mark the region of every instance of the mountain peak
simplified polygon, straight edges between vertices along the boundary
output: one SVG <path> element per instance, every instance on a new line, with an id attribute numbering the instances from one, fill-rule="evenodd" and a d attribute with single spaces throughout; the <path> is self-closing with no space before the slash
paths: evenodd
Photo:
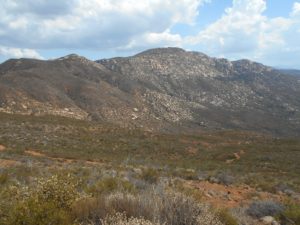
<path id="1" fill-rule="evenodd" d="M 88 60 L 88 59 L 82 56 L 80 56 L 74 53 L 67 55 L 63 57 L 58 58 L 57 60 Z"/>
<path id="2" fill-rule="evenodd" d="M 150 55 L 165 54 L 172 54 L 185 53 L 186 51 L 184 49 L 176 47 L 168 47 L 164 48 L 156 48 L 147 50 L 137 54 L 136 56 Z"/>

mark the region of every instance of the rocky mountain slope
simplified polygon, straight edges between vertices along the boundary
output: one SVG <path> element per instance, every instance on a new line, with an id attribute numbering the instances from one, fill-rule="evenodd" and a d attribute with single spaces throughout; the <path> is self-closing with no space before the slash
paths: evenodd
<path id="1" fill-rule="evenodd" d="M 114 123 L 127 127 L 141 127 L 148 130 L 183 131 L 210 129 L 239 129 L 266 132 L 282 135 L 300 135 L 300 79 L 293 76 L 289 76 L 264 65 L 246 60 L 232 61 L 221 59 L 212 58 L 197 52 L 189 52 L 176 48 L 150 49 L 132 57 L 105 59 L 94 62 L 76 55 L 71 55 L 54 60 L 44 61 L 28 59 L 9 60 L 0 65 L 0 111 L 9 113 L 32 114 L 36 115 L 49 114 L 71 117 L 80 119 L 97 120 Z"/>

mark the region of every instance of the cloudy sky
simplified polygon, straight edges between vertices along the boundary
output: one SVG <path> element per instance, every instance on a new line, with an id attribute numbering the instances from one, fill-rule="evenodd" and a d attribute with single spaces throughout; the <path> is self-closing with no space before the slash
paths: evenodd
<path id="1" fill-rule="evenodd" d="M 0 62 L 10 58 L 29 57 L 33 58 L 50 59 L 73 53 L 79 54 L 91 59 L 96 59 L 131 55 L 149 48 L 172 46 L 181 47 L 188 50 L 200 51 L 212 56 L 233 59 L 247 58 L 273 66 L 285 68 L 300 68 L 300 0 L 140 0 L 4 0 L 0 0 Z"/>

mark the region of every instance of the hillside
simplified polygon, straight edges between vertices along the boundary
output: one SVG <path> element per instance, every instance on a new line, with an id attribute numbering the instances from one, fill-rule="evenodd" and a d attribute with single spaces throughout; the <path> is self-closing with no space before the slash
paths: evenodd
<path id="1" fill-rule="evenodd" d="M 300 77 L 300 70 L 290 69 L 280 69 L 279 71 L 288 75 L 299 77 Z"/>
<path id="2" fill-rule="evenodd" d="M 54 116 L 15 115 L 0 113 L 0 224 L 16 225 L 61 224 L 107 225 L 128 223 L 103 223 L 102 219 L 117 212 L 124 213 L 129 217 L 144 218 L 154 222 L 159 217 L 162 224 L 173 225 L 226 225 L 230 224 L 263 225 L 262 219 L 267 216 L 281 224 L 298 224 L 292 221 L 299 221 L 300 185 L 299 172 L 300 140 L 268 137 L 248 132 L 227 131 L 219 132 L 209 132 L 196 135 L 170 134 L 153 133 L 135 129 L 124 129 L 114 125 Z M 203 218 L 199 223 L 194 222 L 198 217 Z M 129 225 L 145 224 L 136 222 Z M 287 217 L 290 222 L 285 223 Z"/>
<path id="3" fill-rule="evenodd" d="M 0 112 L 35 115 L 49 114 L 81 119 L 115 123 L 123 127 L 140 128 L 147 130 L 159 130 L 173 132 L 211 130 L 236 129 L 271 133 L 278 135 L 298 135 L 300 131 L 300 82 L 293 76 L 288 76 L 278 71 L 264 65 L 246 60 L 233 61 L 213 58 L 197 52 L 188 52 L 182 49 L 174 48 L 165 48 L 161 49 L 152 49 L 130 57 L 99 60 L 95 62 L 76 55 L 70 55 L 59 59 L 46 61 L 27 59 L 9 60 L 0 65 Z"/>

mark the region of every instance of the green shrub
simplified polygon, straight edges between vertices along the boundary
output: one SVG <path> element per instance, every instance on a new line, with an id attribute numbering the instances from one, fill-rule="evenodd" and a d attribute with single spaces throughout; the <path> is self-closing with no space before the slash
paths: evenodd
<path id="1" fill-rule="evenodd" d="M 57 207 L 69 209 L 73 203 L 79 196 L 79 194 L 76 188 L 77 188 L 78 183 L 75 178 L 74 178 L 69 175 L 60 177 L 56 175 L 54 176 L 53 176 L 48 179 L 40 179 L 37 184 L 37 185 L 33 191 L 40 202 L 53 202 Z"/>
<path id="2" fill-rule="evenodd" d="M 286 208 L 284 212 L 280 215 L 280 219 L 283 223 L 284 224 L 289 221 L 293 221 L 295 225 L 300 225 L 300 205 L 298 204 L 292 203 L 294 204 L 290 204 L 286 205 Z"/>
<path id="3" fill-rule="evenodd" d="M 2 212 L 2 216 L 0 220 L 0 224 L 7 225 L 43 225 L 47 224 L 60 225 L 67 225 L 71 224 L 71 220 L 69 214 L 72 205 L 79 196 L 79 194 L 76 189 L 77 184 L 74 179 L 69 176 L 65 177 L 53 176 L 47 179 L 39 179 L 36 184 L 28 187 L 20 186 L 12 186 L 2 193 L 2 197 L 4 197 L 6 203 L 0 206 L 1 208 L 5 207 L 5 209 L 0 210 Z"/>
<path id="4" fill-rule="evenodd" d="M 10 214 L 7 220 L 6 225 L 43 225 L 47 224 L 62 225 L 70 225 L 71 223 L 70 217 L 67 210 L 63 208 L 58 208 L 54 202 L 43 202 L 37 201 L 36 197 L 32 197 L 24 201 L 18 202 Z"/>
<path id="5" fill-rule="evenodd" d="M 114 192 L 118 190 L 120 191 L 133 192 L 135 191 L 135 189 L 134 185 L 127 181 L 112 177 L 108 177 L 101 180 L 97 181 L 94 185 L 90 186 L 86 189 L 87 193 L 91 194 L 94 196 L 98 196 L 104 194 L 108 194 Z"/>
<path id="6" fill-rule="evenodd" d="M 116 178 L 110 177 L 106 177 L 108 178 L 105 178 L 96 182 L 96 183 L 91 186 L 88 187 L 86 191 L 91 194 L 95 196 L 98 196 L 105 193 L 109 193 L 114 191 L 118 189 L 118 183 Z"/>
<path id="7" fill-rule="evenodd" d="M 159 176 L 159 174 L 157 170 L 150 168 L 146 168 L 148 169 L 143 169 L 141 174 L 140 177 L 142 179 L 149 183 L 154 184 L 152 183 L 157 183 Z"/>
<path id="8" fill-rule="evenodd" d="M 0 175 L 0 185 L 3 185 L 7 183 L 9 179 L 9 176 L 7 172 L 1 172 Z"/>

